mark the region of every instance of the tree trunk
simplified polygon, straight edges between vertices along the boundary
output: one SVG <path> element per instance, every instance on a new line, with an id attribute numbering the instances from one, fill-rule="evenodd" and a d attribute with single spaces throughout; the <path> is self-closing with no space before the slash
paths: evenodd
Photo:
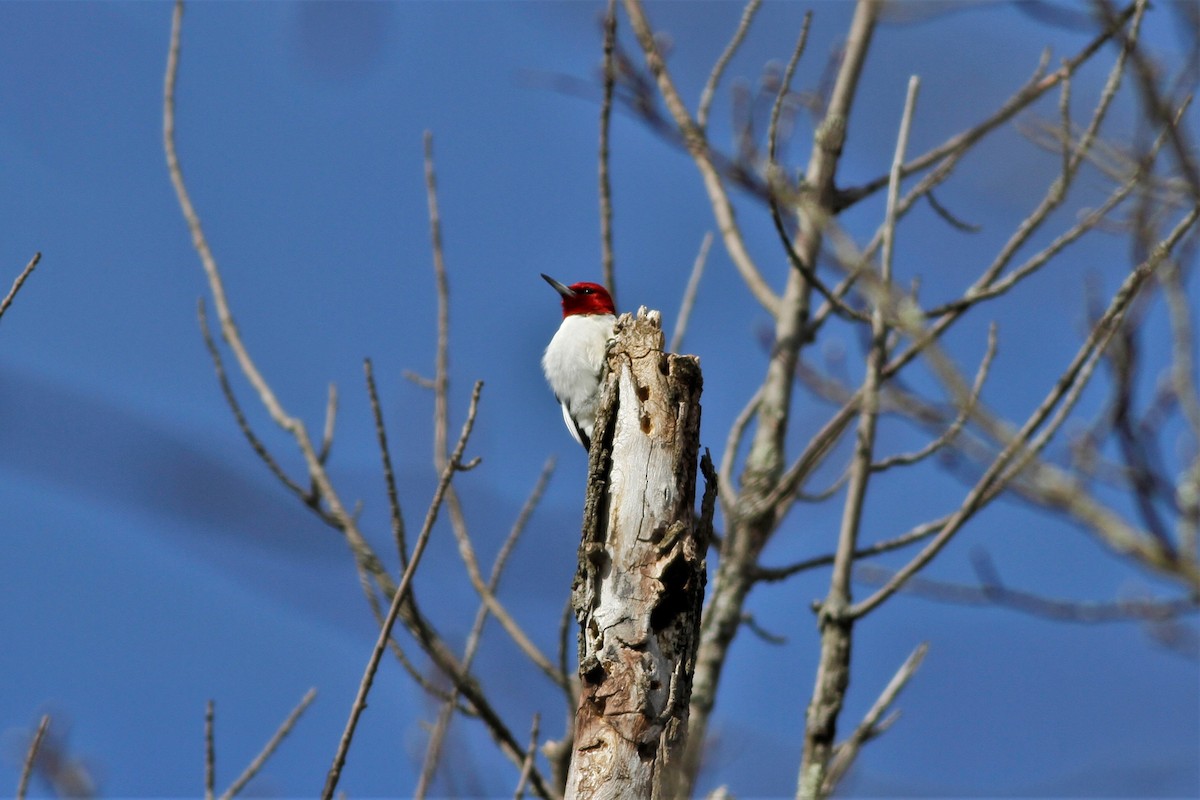
<path id="1" fill-rule="evenodd" d="M 581 689 L 565 798 L 673 798 L 678 765 L 682 760 L 705 577 L 705 562 L 716 483 L 709 478 L 699 524 L 694 517 L 702 377 L 696 357 L 666 354 L 658 313 L 640 309 L 636 318 L 624 314 L 617 323 L 616 341 L 609 349 L 604 394 L 592 443 L 579 565 L 573 591 L 573 605 L 580 624 L 579 654 Z M 712 474 L 706 455 L 705 475 Z"/>

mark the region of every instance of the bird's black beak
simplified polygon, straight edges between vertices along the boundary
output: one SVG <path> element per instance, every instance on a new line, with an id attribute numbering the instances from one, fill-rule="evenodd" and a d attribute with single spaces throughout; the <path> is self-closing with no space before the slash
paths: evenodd
<path id="1" fill-rule="evenodd" d="M 564 297 L 573 297 L 576 293 L 568 287 L 543 273 L 541 277 L 555 289 L 558 293 Z"/>

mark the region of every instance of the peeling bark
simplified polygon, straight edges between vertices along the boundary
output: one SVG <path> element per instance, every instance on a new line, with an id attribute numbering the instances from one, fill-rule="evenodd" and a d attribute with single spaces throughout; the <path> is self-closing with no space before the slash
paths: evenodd
<path id="1" fill-rule="evenodd" d="M 708 519 L 695 520 L 694 510 L 702 380 L 697 358 L 666 353 L 658 313 L 640 309 L 636 318 L 624 314 L 617 322 L 616 341 L 609 349 L 605 385 L 591 450 L 583 533 L 572 600 L 580 627 L 579 654 L 581 689 L 565 798 L 673 798 L 678 765 L 682 759 L 705 578 L 705 558 L 714 497 L 707 490 L 704 504 Z"/>

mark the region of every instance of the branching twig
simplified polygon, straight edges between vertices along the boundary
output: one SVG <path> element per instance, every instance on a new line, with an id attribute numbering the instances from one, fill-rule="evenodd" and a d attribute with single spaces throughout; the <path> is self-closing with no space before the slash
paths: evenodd
<path id="1" fill-rule="evenodd" d="M 893 676 L 850 737 L 835 748 L 823 789 L 826 795 L 832 793 L 854 761 L 862 745 L 884 732 L 896 720 L 898 712 L 883 720 L 883 714 L 887 712 L 900 692 L 907 684 L 920 666 L 928 649 L 928 643 L 921 643 L 909 656 Z"/>
<path id="2" fill-rule="evenodd" d="M 996 327 L 994 323 L 989 328 L 987 348 L 976 374 L 970 394 L 966 401 L 959 409 L 954 419 L 944 432 L 925 446 L 914 452 L 894 455 L 874 463 L 871 468 L 878 473 L 896 466 L 907 466 L 918 462 L 936 453 L 955 439 L 976 407 L 993 359 L 995 355 L 997 342 Z"/>
<path id="3" fill-rule="evenodd" d="M 739 495 L 733 483 L 733 474 L 738 452 L 747 427 L 757 412 L 762 393 L 761 386 L 753 395 L 735 419 L 726 440 L 718 475 L 720 489 L 719 494 L 723 515 L 726 520 L 730 520 Z"/>
<path id="4" fill-rule="evenodd" d="M 684 139 L 684 143 L 701 173 L 726 250 L 746 285 L 759 303 L 773 316 L 779 313 L 780 299 L 766 282 L 748 251 L 721 176 L 711 157 L 703 132 L 691 118 L 659 52 L 652 29 L 638 0 L 625 0 L 625 8 L 650 70 L 656 79 L 661 94 L 671 115 Z"/>
<path id="5" fill-rule="evenodd" d="M 1062 400 L 1064 409 L 1069 407 L 1082 389 L 1081 374 L 1092 365 L 1118 328 L 1134 297 L 1183 236 L 1195 223 L 1200 213 L 1198 207 L 1179 221 L 1175 228 L 1158 246 L 1148 259 L 1131 272 L 1113 298 L 1108 308 L 1092 330 L 1084 344 L 1040 405 L 1029 417 L 1018 433 L 992 463 L 939 533 L 918 555 L 896 573 L 891 580 L 868 598 L 855 604 L 851 609 L 851 616 L 858 617 L 867 614 L 898 590 L 905 582 L 930 561 L 959 529 L 970 518 L 1014 476 L 1013 463 L 1018 469 L 1024 466 L 1025 459 L 1019 457 L 1025 452 L 1036 453 L 1039 441 L 1043 445 L 1047 437 L 1035 438 L 1034 433 L 1050 417 Z M 1054 430 L 1050 425 L 1043 434 Z M 1200 575 L 1195 581 L 1200 585 Z"/>
<path id="6" fill-rule="evenodd" d="M 862 385 L 855 448 L 827 596 L 820 606 L 818 618 L 821 642 L 817 682 L 807 711 L 803 753 L 796 797 L 808 799 L 826 797 L 832 778 L 830 771 L 836 726 L 845 698 L 849 677 L 853 619 L 847 612 L 851 601 L 850 576 L 859 535 L 867 489 L 871 479 L 883 368 L 887 361 L 887 343 L 890 329 L 885 312 L 887 294 L 892 282 L 892 257 L 901 167 L 906 150 L 919 84 L 915 76 L 910 79 L 895 150 L 886 213 L 883 255 L 878 278 L 884 290 L 876 300 L 871 316 L 871 343 Z M 863 13 L 861 5 L 855 15 Z"/>
<path id="7" fill-rule="evenodd" d="M 444 469 L 426 515 L 425 521 L 415 543 L 410 560 L 393 595 L 390 608 L 368 662 L 344 732 L 333 760 L 322 795 L 322 800 L 330 800 L 337 786 L 358 721 L 366 706 L 366 698 L 372 685 L 377 668 L 393 627 L 410 589 L 412 578 L 424 552 L 443 500 L 455 472 L 471 468 L 478 463 L 478 458 L 466 463 L 462 461 L 463 453 L 475 421 L 482 383 L 476 382 L 465 422 L 457 444 Z"/>
<path id="8" fill-rule="evenodd" d="M 978 141 L 1007 122 L 1075 72 L 1101 50 L 1133 16 L 1137 4 L 1131 4 L 1114 17 L 1111 24 L 1073 56 L 1064 60 L 1061 67 L 1052 73 L 1046 75 L 1044 59 L 1029 80 L 1022 86 L 993 114 L 973 127 L 954 136 L 941 144 L 912 159 L 902 167 L 901 178 L 907 177 L 930 167 L 946 158 L 965 153 Z M 884 175 L 861 186 L 844 190 L 840 193 L 838 211 L 886 187 L 890 176 Z"/>
<path id="9" fill-rule="evenodd" d="M 385 597 L 396 598 L 397 586 L 361 532 L 353 515 L 349 513 L 333 486 L 302 421 L 287 414 L 278 398 L 252 360 L 233 320 L 220 274 L 185 186 L 174 142 L 175 85 L 179 61 L 183 5 L 177 1 L 174 13 L 164 82 L 163 117 L 164 148 L 170 177 L 209 284 L 223 337 L 233 352 L 246 379 L 256 391 L 269 416 L 294 437 L 317 492 L 305 503 L 342 532 L 351 550 L 368 600 L 373 602 L 374 583 Z M 519 765 L 524 758 L 524 744 L 513 735 L 487 698 L 475 677 L 460 667 L 452 651 L 420 611 L 412 594 L 405 591 L 398 610 L 392 605 L 418 643 L 441 672 L 446 675 L 487 727 L 506 756 Z M 551 794 L 536 771 L 531 778 L 533 789 L 543 796 Z M 328 505 L 328 511 L 320 508 L 318 500 Z"/>
<path id="10" fill-rule="evenodd" d="M 231 411 L 240 430 L 255 453 L 282 484 L 330 525 L 337 527 L 339 522 L 320 507 L 317 497 L 309 490 L 303 487 L 289 476 L 253 430 L 235 394 L 224 366 L 224 361 L 210 331 L 204 299 L 199 299 L 197 306 L 197 313 L 202 335 L 224 398 Z"/>
<path id="11" fill-rule="evenodd" d="M 488 591 L 493 594 L 497 591 L 500 579 L 509 557 L 519 537 L 523 533 L 532 514 L 538 505 L 555 467 L 556 459 L 552 456 L 547 461 L 533 488 L 496 557 L 487 585 Z M 456 689 L 444 701 L 430 737 L 422 770 L 414 794 L 414 798 L 424 798 L 432 782 L 435 770 L 440 758 L 442 746 L 454 712 L 457 708 L 458 694 Z M 488 614 L 488 606 L 485 602 L 480 605 L 467 638 L 461 663 L 464 670 L 470 669 L 480 644 L 483 630 Z M 572 700 L 571 691 L 567 691 L 568 703 Z M 564 670 L 564 683 L 567 683 Z"/>

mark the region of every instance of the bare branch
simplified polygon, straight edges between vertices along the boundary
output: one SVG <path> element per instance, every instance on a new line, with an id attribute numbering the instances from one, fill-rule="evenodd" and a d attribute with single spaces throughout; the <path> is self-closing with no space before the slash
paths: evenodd
<path id="1" fill-rule="evenodd" d="M 435 167 L 433 155 L 433 134 L 427 130 L 423 136 L 424 156 L 424 170 L 429 222 L 429 228 L 437 294 L 437 332 L 433 386 L 435 402 L 434 421 L 434 465 L 439 472 L 444 470 L 448 451 L 448 382 L 449 290 L 443 249 Z"/>
<path id="2" fill-rule="evenodd" d="M 170 176 L 210 286 L 218 313 L 222 334 L 237 358 L 247 380 L 256 390 L 269 415 L 293 436 L 319 494 L 308 504 L 325 519 L 331 519 L 344 536 L 351 550 L 368 600 L 373 597 L 372 581 L 386 597 L 395 598 L 397 587 L 358 528 L 356 521 L 341 501 L 317 455 L 303 422 L 288 415 L 250 357 L 233 321 L 219 272 L 185 187 L 174 143 L 174 91 L 179 59 L 183 3 L 176 3 L 164 87 L 164 144 Z M 524 744 L 513 735 L 487 699 L 474 676 L 460 668 L 454 655 L 419 610 L 414 597 L 406 592 L 397 612 L 418 643 L 443 673 L 447 675 L 487 727 L 505 754 L 519 765 L 524 757 Z M 534 789 L 543 797 L 550 793 L 537 774 L 532 777 Z M 329 512 L 319 508 L 316 497 L 328 504 Z M 477 462 L 469 462 L 458 467 L 465 470 Z"/>
<path id="3" fill-rule="evenodd" d="M 217 311 L 221 332 L 234 354 L 244 375 L 258 393 L 262 403 L 276 423 L 289 432 L 296 433 L 299 422 L 288 415 L 246 350 L 232 316 L 218 268 L 185 185 L 175 145 L 174 124 L 175 86 L 179 60 L 181 31 L 184 6 L 182 0 L 177 0 L 174 10 L 164 89 L 164 146 L 169 173 L 184 217 L 207 278 Z"/>
<path id="4" fill-rule="evenodd" d="M 1099 51 L 1135 13 L 1136 4 L 1131 4 L 1119 13 L 1108 27 L 1093 39 L 1075 55 L 1065 60 L 1060 68 L 1047 76 L 1045 72 L 1045 57 L 1027 82 L 1021 87 L 993 114 L 973 127 L 958 134 L 905 164 L 901 172 L 902 178 L 923 170 L 943 160 L 966 152 L 979 140 L 1004 124 L 1075 72 Z M 838 211 L 889 185 L 889 176 L 884 175 L 861 186 L 840 191 Z"/>
<path id="5" fill-rule="evenodd" d="M 851 601 L 850 576 L 860 529 L 867 488 L 871 479 L 883 368 L 886 364 L 889 329 L 885 314 L 885 307 L 892 280 L 892 252 L 901 166 L 907 146 L 919 83 L 915 75 L 909 81 L 903 115 L 900 123 L 887 201 L 883 256 L 878 277 L 883 289 L 875 301 L 871 316 L 871 342 L 862 386 L 855 448 L 827 596 L 820 606 L 818 617 L 821 643 L 817 680 L 807 712 L 803 751 L 797 790 L 797 798 L 817 798 L 826 796 L 831 785 L 830 769 L 837 721 L 843 705 L 848 684 L 853 621 L 846 613 Z M 860 4 L 856 17 L 863 12 Z"/>
<path id="6" fill-rule="evenodd" d="M 767 136 L 768 144 L 768 159 L 770 164 L 774 165 L 776 161 L 778 140 L 779 122 L 783 106 L 790 91 L 790 85 L 799 61 L 805 51 L 812 20 L 812 14 L 811 10 L 805 13 L 800 33 L 788 63 L 785 68 L 771 113 Z"/>
<path id="7" fill-rule="evenodd" d="M 1047 439 L 1034 439 L 1033 434 L 1050 416 L 1061 400 L 1064 408 L 1069 408 L 1082 389 L 1081 374 L 1090 368 L 1118 328 L 1131 303 L 1144 284 L 1200 216 L 1200 206 L 1184 217 L 1148 258 L 1130 273 L 1072 361 L 1043 401 L 968 494 L 959 508 L 933 540 L 912 560 L 895 574 L 891 580 L 868 598 L 855 604 L 850 611 L 852 616 L 859 617 L 871 611 L 893 594 L 911 577 L 931 560 L 971 516 L 1002 488 L 1015 473 L 1007 470 L 1025 449 L 1035 453 Z M 1195 585 L 1200 587 L 1200 571 L 1191 578 Z M 1024 466 L 1024 459 L 1017 461 L 1018 469 Z"/>
<path id="8" fill-rule="evenodd" d="M 1140 95 L 1148 116 L 1167 127 L 1171 144 L 1180 172 L 1187 182 L 1194 202 L 1200 202 L 1200 169 L 1194 160 L 1192 140 L 1184 128 L 1182 120 L 1176 120 L 1167 99 L 1163 97 L 1158 84 L 1157 71 L 1138 45 L 1136 31 L 1125 32 L 1120 30 L 1119 19 L 1116 9 L 1109 0 L 1094 0 L 1093 4 L 1110 27 L 1116 31 L 1122 42 L 1124 50 L 1129 52 L 1133 62 L 1134 73 L 1139 83 Z M 1149 5 L 1148 0 L 1138 0 L 1139 11 Z"/>
<path id="9" fill-rule="evenodd" d="M 443 471 L 447 462 L 446 433 L 448 426 L 448 387 L 449 291 L 441 240 L 441 230 L 432 147 L 432 135 L 427 132 L 425 138 L 425 175 L 438 302 L 438 321 L 436 369 L 433 385 L 435 399 L 434 422 L 434 464 L 439 471 Z M 489 611 L 498 621 L 521 651 L 559 687 L 566 689 L 566 678 L 558 673 L 550 661 L 538 648 L 488 588 L 480 569 L 461 504 L 453 486 L 447 486 L 445 501 L 459 552 L 474 588 L 487 605 Z"/>
<path id="10" fill-rule="evenodd" d="M 784 100 L 790 91 L 791 80 L 799 60 L 806 46 L 812 15 L 808 11 L 791 57 L 785 69 L 773 106 L 768 132 L 768 179 L 772 186 L 768 201 L 773 223 L 781 244 L 793 267 L 803 274 L 808 284 L 815 288 L 838 313 L 846 318 L 861 321 L 869 321 L 869 316 L 845 304 L 838 294 L 830 290 L 816 274 L 815 258 L 806 259 L 796 252 L 783 220 L 780 205 L 780 194 L 791 194 L 796 196 L 796 205 L 808 201 L 803 195 L 791 190 L 775 160 L 777 149 L 778 123 Z"/>
<path id="11" fill-rule="evenodd" d="M 761 386 L 750 399 L 735 419 L 728 434 L 718 474 L 720 485 L 719 495 L 725 519 L 730 520 L 738 495 L 733 482 L 733 472 L 738 452 L 748 424 L 757 412 L 762 393 Z"/>

